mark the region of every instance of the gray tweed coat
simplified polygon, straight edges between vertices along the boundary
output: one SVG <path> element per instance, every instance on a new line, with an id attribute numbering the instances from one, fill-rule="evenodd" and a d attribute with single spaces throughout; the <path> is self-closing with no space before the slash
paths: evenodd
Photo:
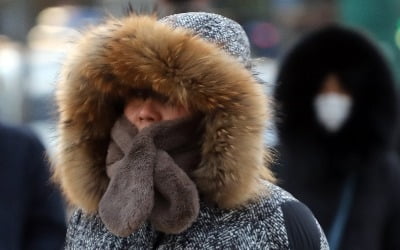
<path id="1" fill-rule="evenodd" d="M 67 235 L 66 249 L 186 249 L 319 249 L 324 250 L 329 249 L 326 239 L 317 222 L 307 208 L 285 191 L 271 183 L 265 183 L 270 192 L 269 196 L 240 209 L 234 210 L 226 210 L 210 207 L 202 203 L 198 219 L 189 229 L 179 235 L 167 235 L 153 230 L 150 224 L 143 225 L 140 230 L 125 238 L 115 236 L 110 233 L 97 215 L 86 215 L 79 209 L 71 217 Z M 308 223 L 307 230 L 301 227 Z M 286 221 L 290 217 L 291 221 Z M 297 222 L 292 218 L 297 218 Z"/>

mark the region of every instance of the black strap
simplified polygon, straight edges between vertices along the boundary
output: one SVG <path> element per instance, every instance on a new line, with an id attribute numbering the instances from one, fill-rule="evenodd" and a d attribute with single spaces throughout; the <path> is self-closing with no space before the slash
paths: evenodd
<path id="1" fill-rule="evenodd" d="M 305 250 L 303 249 L 312 250 L 321 250 L 321 233 L 320 229 L 317 225 L 316 220 L 312 213 L 303 203 L 297 201 L 285 202 L 287 203 L 282 204 L 282 211 L 284 215 L 284 221 L 289 242 L 289 248 L 295 250 Z"/>

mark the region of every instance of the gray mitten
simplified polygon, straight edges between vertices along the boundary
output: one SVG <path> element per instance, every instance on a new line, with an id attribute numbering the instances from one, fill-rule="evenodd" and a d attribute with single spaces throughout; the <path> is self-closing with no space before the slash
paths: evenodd
<path id="1" fill-rule="evenodd" d="M 110 231 L 115 235 L 124 237 L 129 235 L 140 227 L 149 216 L 152 210 L 154 201 L 153 178 L 153 174 L 156 155 L 156 149 L 150 138 L 146 136 L 134 135 L 137 133 L 135 128 L 123 117 L 117 121 L 112 130 L 111 141 L 107 158 L 107 173 L 110 178 L 110 183 L 99 204 L 99 214 L 103 222 Z M 112 162 L 119 158 L 116 162 Z"/>
<path id="2" fill-rule="evenodd" d="M 198 215 L 199 209 L 199 201 L 197 188 L 195 184 L 188 175 L 196 168 L 200 161 L 200 137 L 201 133 L 199 124 L 201 120 L 199 116 L 170 121 L 165 121 L 156 125 L 152 128 L 154 141 L 157 149 L 157 156 L 154 175 L 155 195 L 154 207 L 150 219 L 151 223 L 156 229 L 165 233 L 177 234 L 185 230 L 194 222 Z"/>
<path id="3" fill-rule="evenodd" d="M 197 217 L 199 210 L 199 201 L 197 188 L 191 179 L 187 175 L 164 150 L 159 150 L 157 153 L 157 157 L 154 176 L 154 182 L 156 193 L 154 207 L 150 219 L 153 226 L 158 230 L 167 233 L 177 234 L 187 229 L 194 221 Z"/>

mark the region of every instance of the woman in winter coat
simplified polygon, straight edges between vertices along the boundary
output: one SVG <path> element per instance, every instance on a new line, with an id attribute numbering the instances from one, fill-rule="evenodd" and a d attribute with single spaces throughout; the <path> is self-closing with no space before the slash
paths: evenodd
<path id="1" fill-rule="evenodd" d="M 327 249 L 326 240 L 315 219 L 308 209 L 289 194 L 273 184 L 274 178 L 268 168 L 270 154 L 265 151 L 262 139 L 265 121 L 268 117 L 268 106 L 262 88 L 250 71 L 250 55 L 248 39 L 240 25 L 222 16 L 208 13 L 182 13 L 158 20 L 154 17 L 132 15 L 120 20 L 111 20 L 85 34 L 67 60 L 58 86 L 57 98 L 60 114 L 60 136 L 59 153 L 55 164 L 55 177 L 71 204 L 77 208 L 70 221 L 66 244 L 66 249 L 290 249 Z"/>
<path id="2" fill-rule="evenodd" d="M 397 119 L 397 102 L 394 83 L 387 64 L 375 45 L 363 35 L 353 30 L 338 26 L 329 26 L 310 34 L 293 47 L 288 53 L 280 65 L 275 92 L 276 104 L 278 108 L 279 162 L 276 167 L 276 172 L 282 186 L 304 203 L 309 206 L 321 224 L 327 236 L 331 249 L 400 249 L 400 166 L 393 147 L 396 135 Z"/>

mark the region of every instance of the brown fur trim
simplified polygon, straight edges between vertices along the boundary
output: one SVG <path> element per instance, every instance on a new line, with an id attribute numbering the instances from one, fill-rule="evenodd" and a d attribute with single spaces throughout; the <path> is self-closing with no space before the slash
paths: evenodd
<path id="1" fill-rule="evenodd" d="M 73 53 L 68 58 L 57 88 L 57 100 L 60 116 L 59 128 L 60 140 L 55 165 L 55 177 L 67 197 L 73 204 L 90 212 L 96 211 L 101 197 L 108 183 L 108 179 L 105 173 L 105 159 L 111 127 L 120 113 L 120 101 L 131 89 L 148 87 L 205 115 L 205 131 L 202 150 L 202 160 L 194 175 L 195 181 L 200 193 L 209 200 L 216 203 L 223 208 L 230 208 L 241 205 L 258 196 L 260 189 L 260 179 L 274 180 L 270 170 L 266 167 L 263 137 L 265 122 L 268 117 L 268 104 L 261 85 L 257 83 L 252 74 L 233 58 L 213 45 L 183 29 L 173 29 L 148 16 L 131 16 L 121 21 L 112 20 L 102 26 L 89 31 L 78 44 Z"/>

